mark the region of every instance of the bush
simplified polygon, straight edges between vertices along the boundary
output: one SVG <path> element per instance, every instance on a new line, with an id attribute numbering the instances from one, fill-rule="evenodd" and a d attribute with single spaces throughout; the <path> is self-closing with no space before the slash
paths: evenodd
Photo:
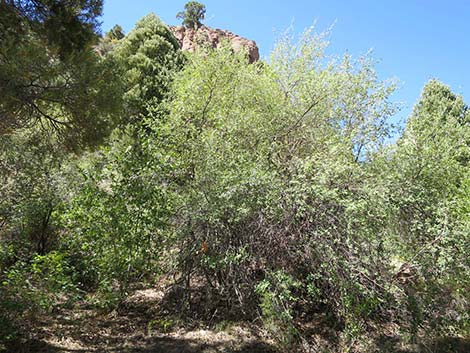
<path id="1" fill-rule="evenodd" d="M 359 319 L 379 318 L 392 308 L 389 255 L 383 245 L 387 232 L 384 222 L 388 216 L 382 185 L 375 184 L 372 166 L 367 161 L 368 154 L 380 147 L 380 142 L 388 132 L 386 120 L 394 107 L 387 101 L 392 88 L 376 79 L 369 60 L 364 58 L 355 63 L 348 57 L 338 64 L 325 64 L 323 38 L 307 33 L 298 47 L 283 41 L 269 64 L 249 65 L 243 55 L 234 54 L 228 47 L 191 57 L 181 74 L 177 76 L 166 109 L 169 113 L 166 120 L 153 119 L 148 145 L 156 160 L 162 157 L 171 168 L 161 178 L 179 195 L 172 219 L 179 242 L 180 256 L 179 262 L 183 276 L 191 276 L 195 271 L 206 278 L 212 289 L 233 311 L 240 311 L 248 317 L 253 316 L 257 284 L 279 270 L 303 284 L 314 273 L 317 295 L 301 301 L 311 306 L 326 305 L 340 323 L 348 322 L 353 317 Z M 267 293 L 263 298 L 267 306 L 270 298 Z M 308 295 L 305 288 L 299 295 Z"/>
<path id="2" fill-rule="evenodd" d="M 9 341 L 14 339 L 28 328 L 35 320 L 39 313 L 49 313 L 56 304 L 63 304 L 69 298 L 78 295 L 73 279 L 73 270 L 65 260 L 65 255 L 54 250 L 46 255 L 35 255 L 30 262 L 17 261 L 14 265 L 5 270 L 1 276 L 0 290 L 1 296 L 0 309 L 3 327 L 0 341 Z"/>
<path id="3" fill-rule="evenodd" d="M 294 293 L 302 284 L 295 280 L 290 276 L 280 270 L 273 273 L 268 273 L 266 278 L 256 285 L 255 290 L 260 299 L 260 308 L 265 327 L 269 329 L 271 333 L 279 342 L 282 346 L 286 347 L 294 343 L 297 333 L 296 329 L 292 322 L 294 315 L 293 307 L 298 299 Z"/>

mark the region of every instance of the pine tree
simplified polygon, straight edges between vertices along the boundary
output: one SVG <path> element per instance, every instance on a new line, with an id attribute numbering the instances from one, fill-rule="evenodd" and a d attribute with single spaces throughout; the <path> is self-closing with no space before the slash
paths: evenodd
<path id="1" fill-rule="evenodd" d="M 185 4 L 185 11 L 178 13 L 176 17 L 183 20 L 183 26 L 195 29 L 199 28 L 202 24 L 201 20 L 203 20 L 205 16 L 206 9 L 204 5 L 196 1 L 191 1 Z"/>

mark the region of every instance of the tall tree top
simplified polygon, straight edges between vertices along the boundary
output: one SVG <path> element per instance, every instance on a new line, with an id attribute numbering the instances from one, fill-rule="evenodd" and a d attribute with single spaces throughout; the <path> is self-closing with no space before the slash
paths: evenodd
<path id="1" fill-rule="evenodd" d="M 201 20 L 204 20 L 206 10 L 205 5 L 196 1 L 190 1 L 185 4 L 185 11 L 179 12 L 176 17 L 183 20 L 182 24 L 186 27 L 195 29 L 199 28 L 202 24 Z"/>

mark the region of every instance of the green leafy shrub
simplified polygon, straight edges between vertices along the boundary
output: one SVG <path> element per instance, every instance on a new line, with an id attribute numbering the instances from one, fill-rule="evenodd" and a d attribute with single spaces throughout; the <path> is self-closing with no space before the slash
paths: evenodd
<path id="1" fill-rule="evenodd" d="M 34 321 L 34 317 L 81 296 L 104 311 L 116 307 L 137 283 L 152 281 L 161 273 L 174 274 L 183 291 L 177 293 L 185 313 L 194 309 L 192 293 L 201 288 L 208 300 L 198 318 L 251 319 L 259 318 L 285 350 L 307 340 L 303 335 L 309 321 L 325 313 L 326 323 L 335 332 L 334 343 L 340 351 L 373 351 L 384 327 L 413 343 L 442 336 L 468 336 L 470 200 L 470 150 L 469 109 L 461 98 L 435 79 L 427 84 L 398 142 L 384 145 L 394 128 L 387 121 L 397 108 L 390 100 L 395 83 L 378 79 L 373 62 L 367 55 L 355 60 L 348 55 L 336 60 L 326 55 L 327 37 L 308 30 L 296 44 L 288 34 L 281 38 L 269 61 L 250 64 L 244 53 L 234 53 L 227 43 L 216 50 L 205 48 L 183 56 L 170 29 L 153 14 L 144 17 L 126 37 L 118 29 L 107 37 L 112 45 L 99 47 L 100 59 L 87 51 L 90 66 L 76 62 L 69 68 L 79 84 L 66 94 L 77 94 L 73 107 L 43 102 L 38 107 L 82 128 L 65 134 L 49 128 L 0 126 L 0 340 L 11 340 Z M 52 66 L 41 75 L 56 77 L 65 68 L 39 49 L 39 42 L 32 38 L 30 53 L 0 75 L 14 76 L 35 57 Z M 88 136 L 101 147 L 71 155 L 63 139 Z M 148 329 L 166 332 L 175 327 L 175 320 L 166 317 L 149 322 Z M 1 106 L 16 113 L 9 120 L 17 119 L 15 92 L 9 92 Z M 101 68 L 117 77 L 107 86 L 106 76 L 96 76 Z M 41 97 L 68 100 L 68 96 L 46 96 Z M 96 113 L 98 124 L 89 119 Z M 21 42 L 18 50 L 29 50 Z"/>
<path id="2" fill-rule="evenodd" d="M 294 317 L 293 306 L 298 299 L 293 292 L 301 286 L 301 283 L 295 280 L 290 276 L 280 270 L 273 273 L 269 273 L 267 278 L 263 280 L 256 285 L 255 290 L 260 299 L 260 307 L 264 324 L 271 332 L 273 336 L 279 341 L 282 346 L 286 347 L 294 343 L 296 337 L 297 331 L 295 327 L 292 323 Z"/>
<path id="3" fill-rule="evenodd" d="M 178 43 L 167 26 L 151 13 L 139 21 L 133 30 L 117 42 L 114 48 L 108 55 L 122 71 L 126 90 L 123 97 L 125 104 L 125 117 L 121 122 L 120 128 L 113 132 L 107 145 L 97 152 L 84 155 L 75 171 L 82 176 L 72 191 L 71 198 L 61 211 L 61 221 L 67 235 L 64 244 L 82 277 L 80 281 L 89 289 L 99 290 L 93 301 L 99 302 L 101 298 L 105 307 L 118 303 L 126 294 L 131 283 L 159 272 L 163 249 L 172 236 L 166 230 L 173 205 L 173 195 L 158 171 L 163 168 L 161 158 L 155 158 L 149 153 L 147 119 L 147 111 L 149 107 L 159 108 L 161 101 L 165 98 L 173 77 L 183 63 Z"/>
<path id="4" fill-rule="evenodd" d="M 73 271 L 65 259 L 65 255 L 56 251 L 43 255 L 35 255 L 30 262 L 18 261 L 12 266 L 5 270 L 1 276 L 0 290 L 1 296 L 0 305 L 2 321 L 4 326 L 0 339 L 6 341 L 13 339 L 33 322 L 38 314 L 50 312 L 53 307 L 59 303 L 64 304 L 64 300 L 78 294 L 73 279 Z"/>
<path id="5" fill-rule="evenodd" d="M 378 319 L 393 307 L 391 287 L 387 282 L 392 273 L 387 250 L 383 245 L 388 231 L 384 222 L 389 215 L 386 207 L 385 186 L 376 184 L 373 167 L 366 160 L 389 132 L 386 120 L 394 109 L 388 98 L 394 87 L 377 80 L 369 59 L 363 58 L 355 63 L 347 56 L 339 63 L 325 63 L 323 38 L 307 33 L 298 46 L 285 41 L 281 43 L 269 64 L 249 65 L 243 54 L 234 54 L 228 47 L 189 57 L 186 66 L 177 77 L 165 108 L 169 113 L 166 119 L 152 119 L 148 145 L 155 156 L 167 156 L 165 160 L 171 167 L 163 177 L 180 196 L 173 216 L 180 252 L 179 265 L 184 277 L 197 271 L 208 280 L 213 291 L 232 309 L 252 316 L 257 297 L 256 288 L 261 278 L 281 270 L 301 283 L 310 283 L 310 295 L 305 286 L 300 292 L 304 304 L 313 307 L 325 304 L 338 322 L 345 323 L 352 317 L 358 320 Z M 267 309 L 273 299 L 267 293 L 262 300 Z M 317 274 L 314 283 L 308 280 L 312 273 Z"/>

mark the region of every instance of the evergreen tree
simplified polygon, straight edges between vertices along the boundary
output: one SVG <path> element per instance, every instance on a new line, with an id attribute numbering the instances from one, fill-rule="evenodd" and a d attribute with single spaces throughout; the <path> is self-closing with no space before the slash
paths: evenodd
<path id="1" fill-rule="evenodd" d="M 92 50 L 92 45 L 97 41 L 98 17 L 101 13 L 102 0 L 49 1 L 0 1 L 0 63 L 2 67 L 0 71 L 0 134 L 6 133 L 37 124 L 42 127 L 52 127 L 59 131 L 67 131 L 61 135 L 77 142 L 98 141 L 100 136 L 112 125 L 109 114 L 119 108 L 118 98 L 120 94 L 114 83 L 119 82 L 119 75 L 114 75 L 114 66 L 101 61 Z"/>
<path id="2" fill-rule="evenodd" d="M 110 39 L 113 40 L 120 40 L 124 38 L 125 36 L 124 32 L 121 26 L 119 25 L 115 25 L 110 31 L 106 33 L 105 37 Z"/>
<path id="3" fill-rule="evenodd" d="M 135 28 L 121 41 L 114 54 L 115 59 L 122 64 L 125 74 L 127 89 L 125 96 L 129 117 L 135 117 L 145 112 L 148 106 L 160 102 L 165 96 L 176 70 L 182 63 L 182 57 L 177 40 L 167 26 L 154 14 L 149 14 L 137 22 Z"/>
<path id="4" fill-rule="evenodd" d="M 469 243 L 468 220 L 465 215 L 468 205 L 468 198 L 470 147 L 470 117 L 468 108 L 461 97 L 453 93 L 448 86 L 436 80 L 432 80 L 423 87 L 421 97 L 407 123 L 405 132 L 394 147 L 394 153 L 385 159 L 384 169 L 388 175 L 384 177 L 388 182 L 390 221 L 390 240 L 398 250 L 395 256 L 403 262 L 401 269 L 414 268 L 414 283 L 406 289 L 408 298 L 410 319 L 403 326 L 408 326 L 413 337 L 417 337 L 419 327 L 427 324 L 445 332 L 449 327 L 465 325 L 465 315 L 449 317 L 449 309 L 462 314 L 465 310 L 460 306 L 470 300 L 469 296 L 461 292 L 461 288 L 468 286 L 468 246 L 464 245 Z"/>
<path id="5" fill-rule="evenodd" d="M 423 89 L 420 100 L 415 107 L 407 125 L 405 136 L 410 139 L 414 140 L 417 146 L 424 148 L 434 147 L 433 153 L 438 153 L 439 156 L 449 153 L 454 153 L 453 158 L 458 159 L 464 164 L 469 160 L 468 149 L 470 146 L 469 132 L 470 116 L 470 110 L 461 97 L 453 93 L 448 86 L 436 80 L 431 80 Z"/>
<path id="6" fill-rule="evenodd" d="M 192 28 L 195 29 L 199 28 L 202 24 L 201 20 L 203 20 L 205 16 L 206 9 L 204 5 L 196 1 L 191 1 L 185 4 L 185 11 L 179 12 L 176 17 L 183 20 L 183 25 L 188 28 Z"/>

